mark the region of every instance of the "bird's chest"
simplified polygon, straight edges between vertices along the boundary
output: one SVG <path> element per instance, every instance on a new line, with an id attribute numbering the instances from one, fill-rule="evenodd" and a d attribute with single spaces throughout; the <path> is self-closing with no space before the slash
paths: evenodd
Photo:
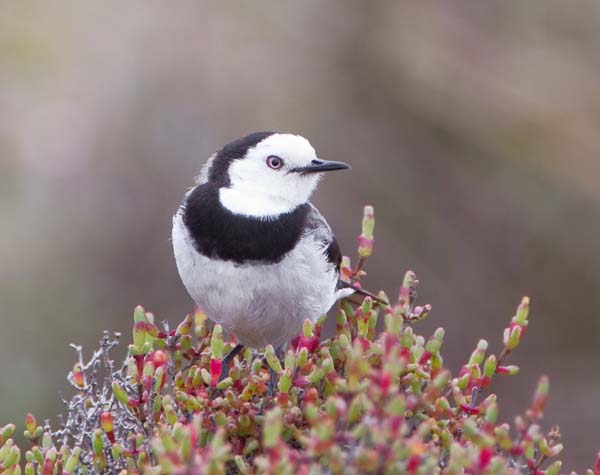
<path id="1" fill-rule="evenodd" d="M 321 247 L 313 238 L 301 239 L 295 247 L 281 259 L 273 263 L 240 263 L 211 258 L 200 254 L 192 243 L 191 237 L 180 216 L 176 216 L 173 229 L 173 245 L 179 273 L 186 288 L 196 303 L 202 306 L 212 320 L 222 324 L 251 346 L 260 346 L 280 340 L 287 341 L 298 333 L 302 322 L 305 318 L 314 319 L 326 312 L 331 305 L 337 279 L 334 267 L 324 257 Z"/>
<path id="2" fill-rule="evenodd" d="M 284 301 L 296 303 L 302 298 L 311 299 L 311 293 L 318 293 L 318 288 L 327 289 L 330 285 L 325 285 L 335 280 L 331 267 L 327 262 L 317 244 L 311 239 L 300 241 L 296 247 L 275 263 L 240 263 L 212 258 L 202 255 L 195 249 L 184 228 L 180 226 L 180 231 L 174 231 L 173 240 L 176 260 L 183 283 L 195 301 L 211 309 L 216 316 L 226 313 L 238 313 L 259 308 L 276 307 Z"/>
<path id="3" fill-rule="evenodd" d="M 287 213 L 269 218 L 260 218 L 234 214 L 219 202 L 218 192 L 209 185 L 201 185 L 192 191 L 186 201 L 185 209 L 181 213 L 181 217 L 191 237 L 191 241 L 199 254 L 210 258 L 237 263 L 256 262 L 274 263 L 279 261 L 295 247 L 302 233 L 307 214 L 310 208 L 308 204 L 301 205 Z"/>

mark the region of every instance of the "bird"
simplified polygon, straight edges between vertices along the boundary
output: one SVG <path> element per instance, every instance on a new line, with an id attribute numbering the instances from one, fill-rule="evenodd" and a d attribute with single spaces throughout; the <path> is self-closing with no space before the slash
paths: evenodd
<path id="1" fill-rule="evenodd" d="M 329 224 L 309 199 L 325 172 L 349 169 L 347 162 L 321 160 L 307 139 L 299 135 L 275 132 L 255 132 L 228 143 L 210 157 L 202 167 L 194 185 L 185 195 L 173 218 L 172 237 L 173 250 L 179 275 L 189 295 L 212 321 L 234 335 L 239 343 L 228 357 L 246 347 L 258 349 L 271 344 L 278 352 L 301 332 L 305 319 L 314 322 L 325 313 L 339 300 L 355 291 L 340 281 L 341 250 Z"/>

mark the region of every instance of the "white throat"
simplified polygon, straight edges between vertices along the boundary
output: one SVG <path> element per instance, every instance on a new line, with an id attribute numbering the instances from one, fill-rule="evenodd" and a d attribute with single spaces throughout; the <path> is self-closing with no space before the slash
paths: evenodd
<path id="1" fill-rule="evenodd" d="M 283 199 L 279 196 L 252 187 L 242 186 L 238 186 L 227 188 L 221 188 L 219 191 L 219 200 L 224 207 L 235 214 L 256 217 L 265 219 L 274 218 L 282 214 L 292 211 L 297 205 Z"/>
<path id="2" fill-rule="evenodd" d="M 316 173 L 304 175 L 295 171 L 296 168 L 308 166 L 316 159 L 315 151 L 307 140 L 299 136 L 287 134 L 274 134 L 265 139 L 254 147 L 249 149 L 243 158 L 233 160 L 229 165 L 228 170 L 229 186 L 219 189 L 219 198 L 222 205 L 235 214 L 255 217 L 267 220 L 292 211 L 309 200 L 321 176 Z M 283 162 L 283 166 L 278 168 L 268 167 L 267 158 L 274 155 Z"/>

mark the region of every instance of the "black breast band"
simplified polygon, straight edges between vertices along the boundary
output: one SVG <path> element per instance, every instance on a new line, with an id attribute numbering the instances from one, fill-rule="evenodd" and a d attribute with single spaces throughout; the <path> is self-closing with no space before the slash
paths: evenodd
<path id="1" fill-rule="evenodd" d="M 233 214 L 220 203 L 217 188 L 208 184 L 203 184 L 194 189 L 184 204 L 183 220 L 193 239 L 196 250 L 204 256 L 242 263 L 249 261 L 261 261 L 272 263 L 280 261 L 297 243 L 302 233 L 306 217 L 310 209 L 308 204 L 301 205 L 292 211 L 281 215 L 274 219 L 265 220 Z"/>

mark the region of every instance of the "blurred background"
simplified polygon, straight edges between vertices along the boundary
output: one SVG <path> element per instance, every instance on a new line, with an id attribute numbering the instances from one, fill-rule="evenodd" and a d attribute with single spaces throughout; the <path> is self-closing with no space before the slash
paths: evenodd
<path id="1" fill-rule="evenodd" d="M 376 206 L 376 251 L 367 264 L 369 289 L 383 288 L 394 297 L 405 269 L 415 269 L 420 280 L 420 302 L 433 304 L 433 313 L 417 329 L 428 336 L 438 325 L 446 327 L 445 358 L 456 371 L 481 338 L 489 339 L 492 350 L 500 350 L 501 333 L 523 294 L 532 296 L 531 324 L 523 344 L 509 361 L 522 367 L 522 374 L 493 386 L 500 394 L 501 419 L 508 421 L 528 405 L 538 376 L 546 372 L 551 378 L 551 397 L 544 424 L 559 424 L 564 435 L 566 469 L 580 469 L 592 465 L 600 442 L 600 373 L 600 315 L 600 186 L 600 3 L 594 0 L 509 2 L 380 1 L 230 2 L 2 2 L 0 13 L 0 422 L 21 421 L 28 410 L 53 420 L 61 407 L 58 394 L 75 358 L 67 343 L 78 342 L 91 352 L 104 329 L 123 331 L 129 339 L 134 305 L 141 304 L 175 325 L 192 307 L 177 275 L 170 244 L 171 216 L 204 160 L 225 142 L 256 130 L 294 131 L 309 138 L 322 158 L 351 162 L 352 172 L 328 175 L 313 199 L 332 225 L 345 252 L 354 257 L 363 204 Z"/>

